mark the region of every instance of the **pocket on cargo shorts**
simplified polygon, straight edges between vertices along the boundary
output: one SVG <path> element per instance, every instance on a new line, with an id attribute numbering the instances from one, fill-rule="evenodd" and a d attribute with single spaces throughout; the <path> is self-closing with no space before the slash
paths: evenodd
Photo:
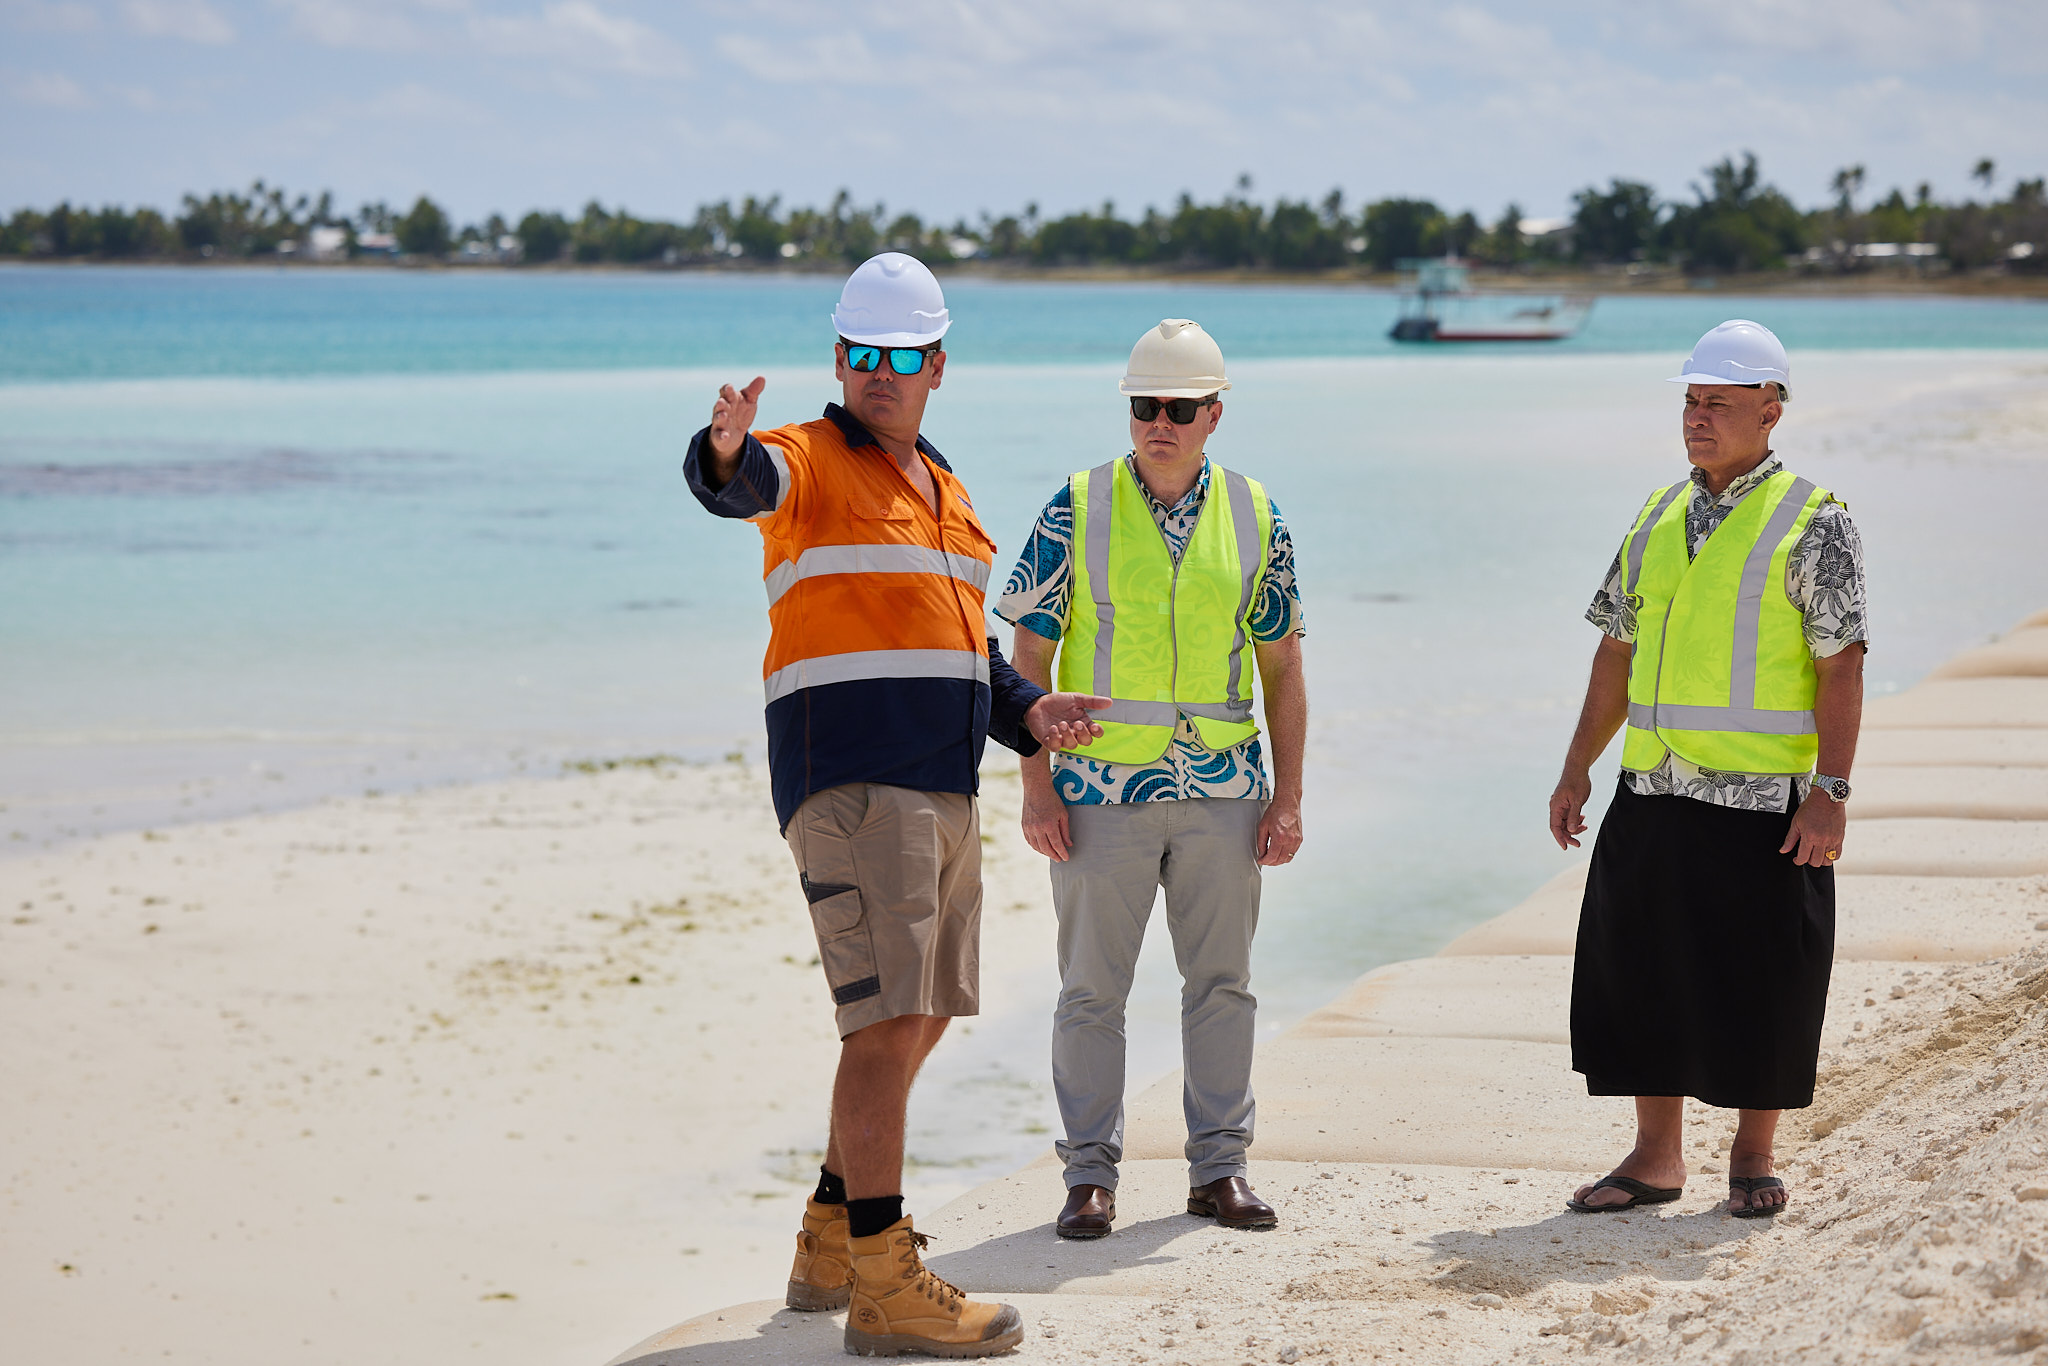
<path id="1" fill-rule="evenodd" d="M 844 1006 L 882 993 L 871 934 L 858 887 L 813 882 L 806 872 L 800 878 L 810 909 L 822 965 L 835 1005 Z"/>

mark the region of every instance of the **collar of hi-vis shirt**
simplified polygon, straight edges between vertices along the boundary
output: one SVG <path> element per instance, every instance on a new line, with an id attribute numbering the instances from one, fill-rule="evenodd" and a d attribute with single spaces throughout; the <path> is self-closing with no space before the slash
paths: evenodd
<path id="1" fill-rule="evenodd" d="M 822 415 L 835 425 L 851 449 L 858 450 L 867 446 L 880 444 L 866 427 L 838 403 L 828 402 Z M 941 469 L 950 474 L 955 472 L 945 458 L 920 434 L 916 439 L 916 449 Z"/>

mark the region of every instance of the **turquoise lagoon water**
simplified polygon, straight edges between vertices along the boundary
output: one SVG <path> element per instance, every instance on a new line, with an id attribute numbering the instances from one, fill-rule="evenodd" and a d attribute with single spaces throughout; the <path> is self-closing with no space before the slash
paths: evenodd
<path id="1" fill-rule="evenodd" d="M 835 280 L 634 275 L 0 268 L 0 595 L 1 830 L 32 842 L 406 784 L 555 769 L 563 759 L 611 754 L 760 755 L 758 661 L 765 630 L 754 534 L 704 516 L 680 483 L 679 456 L 721 380 L 768 374 L 764 422 L 811 418 L 834 392 L 825 358 Z M 1549 350 L 1397 351 L 1383 337 L 1396 300 L 1362 288 L 950 283 L 952 364 L 927 429 L 964 475 L 1007 556 L 1063 475 L 1128 445 L 1114 382 L 1131 338 L 1162 315 L 1198 316 L 1223 341 L 1236 379 L 1214 453 L 1265 479 L 1294 527 L 1303 577 L 1314 715 L 1306 848 L 1298 865 L 1270 879 L 1260 983 L 1274 1021 L 1300 1012 L 1373 963 L 1431 950 L 1559 868 L 1542 816 L 1595 638 L 1579 616 L 1641 495 L 1682 468 L 1669 375 L 1695 335 L 1729 315 L 1764 318 L 1793 346 L 1801 384 L 1780 444 L 1804 472 L 1842 489 L 1869 539 L 1877 630 L 1872 686 L 1889 690 L 2048 601 L 2034 525 L 2048 495 L 2041 465 L 2003 458 L 1928 458 L 1889 425 L 1839 439 L 1872 390 L 1910 386 L 1918 353 L 2048 351 L 2048 305 L 1967 299 L 1604 298 L 1582 337 Z"/>
<path id="2" fill-rule="evenodd" d="M 57 269 L 0 266 L 0 380 L 600 370 L 807 363 L 839 290 L 837 277 L 598 273 L 511 276 L 496 272 L 103 268 Z M 1196 317 L 1229 342 L 1231 358 L 1388 355 L 1398 296 L 1383 290 L 1319 286 L 1224 286 L 1174 283 L 1076 284 L 961 280 L 946 285 L 957 325 L 948 343 L 963 361 L 1006 364 L 1120 361 L 1129 350 L 1126 335 L 1174 309 Z M 1549 348 L 1552 353 L 1671 353 L 1675 337 L 1692 337 L 1744 308 L 1766 314 L 1793 349 L 2048 348 L 2048 306 L 2032 301 L 1888 297 L 1744 300 L 1701 293 L 1603 298 L 1580 336 Z"/>

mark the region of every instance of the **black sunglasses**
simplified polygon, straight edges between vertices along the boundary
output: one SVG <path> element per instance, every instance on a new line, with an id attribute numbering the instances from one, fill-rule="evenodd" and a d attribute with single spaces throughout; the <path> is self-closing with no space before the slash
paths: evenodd
<path id="1" fill-rule="evenodd" d="M 1152 422 L 1163 408 L 1171 422 L 1177 425 L 1187 425 L 1193 421 L 1200 409 L 1216 402 L 1213 397 L 1200 399 L 1184 398 L 1163 399 L 1151 396 L 1132 396 L 1130 402 L 1132 415 L 1139 422 Z"/>
<path id="2" fill-rule="evenodd" d="M 911 376 L 922 372 L 927 356 L 940 351 L 942 343 L 933 343 L 924 347 L 885 347 L 855 343 L 841 338 L 849 367 L 860 374 L 876 371 L 886 355 L 891 370 L 898 375 Z"/>

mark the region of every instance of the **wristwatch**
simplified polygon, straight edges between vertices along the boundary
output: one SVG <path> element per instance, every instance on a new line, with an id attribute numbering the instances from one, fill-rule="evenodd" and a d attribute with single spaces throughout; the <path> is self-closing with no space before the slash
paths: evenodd
<path id="1" fill-rule="evenodd" d="M 1816 773 L 1813 778 L 1814 789 L 1824 793 L 1837 804 L 1846 803 L 1851 796 L 1851 787 L 1846 778 Z"/>

